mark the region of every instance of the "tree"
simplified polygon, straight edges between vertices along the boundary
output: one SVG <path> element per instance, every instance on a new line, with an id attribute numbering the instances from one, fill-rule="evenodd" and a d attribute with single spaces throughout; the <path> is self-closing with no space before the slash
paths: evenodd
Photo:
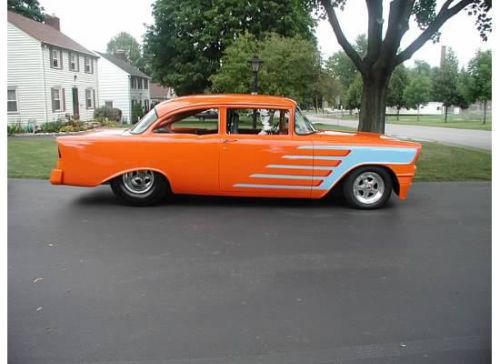
<path id="1" fill-rule="evenodd" d="M 130 63 L 142 70 L 144 69 L 144 64 L 141 53 L 141 49 L 140 45 L 134 37 L 128 33 L 124 32 L 120 32 L 107 43 L 107 53 L 113 54 L 118 50 L 124 50 Z"/>
<path id="2" fill-rule="evenodd" d="M 359 73 L 352 61 L 342 49 L 332 55 L 325 63 L 325 67 L 332 76 L 339 81 L 342 87 L 341 92 L 342 100 L 342 104 L 345 104 L 345 100 L 347 95 L 347 91 L 352 84 L 357 74 Z M 367 40 L 366 35 L 362 34 L 357 37 L 353 46 L 353 47 L 358 53 L 362 55 L 366 54 L 367 46 Z"/>
<path id="3" fill-rule="evenodd" d="M 37 0 L 8 0 L 7 9 L 15 12 L 26 17 L 34 20 L 39 22 L 43 22 L 45 18 L 44 12 L 44 8 L 40 6 L 39 1 Z"/>
<path id="4" fill-rule="evenodd" d="M 309 0 L 257 0 L 249 1 L 221 0 L 204 1 L 194 0 L 156 0 L 153 6 L 154 25 L 148 28 L 145 38 L 145 53 L 151 57 L 152 77 L 162 84 L 174 87 L 178 95 L 203 92 L 209 89 L 211 85 L 209 77 L 218 71 L 224 51 L 239 35 L 247 32 L 253 35 L 259 40 L 263 39 L 266 33 L 271 32 L 287 37 L 298 35 L 310 40 L 314 39 L 313 31 L 314 23 L 311 15 L 312 5 Z"/>
<path id="5" fill-rule="evenodd" d="M 491 50 L 489 50 L 484 52 L 478 51 L 473 59 L 469 62 L 468 69 L 469 77 L 468 92 L 472 100 L 479 101 L 483 104 L 483 124 L 487 123 L 486 122 L 487 102 L 491 100 L 492 96 L 491 87 L 492 89 L 492 65 Z"/>
<path id="6" fill-rule="evenodd" d="M 212 91 L 227 93 L 248 93 L 251 89 L 250 82 L 252 78 L 251 71 L 248 65 L 248 60 L 254 55 L 258 55 L 264 62 L 259 73 L 259 92 L 267 94 L 286 96 L 294 98 L 303 103 L 311 102 L 319 75 L 318 71 L 319 55 L 313 42 L 299 37 L 287 38 L 273 33 L 266 36 L 263 40 L 259 40 L 248 32 L 237 38 L 225 51 L 221 61 L 221 67 L 216 74 L 211 76 Z"/>
<path id="7" fill-rule="evenodd" d="M 393 107 L 397 108 L 397 120 L 399 120 L 400 110 L 404 107 L 409 107 L 404 96 L 404 91 L 408 85 L 409 79 L 408 71 L 403 65 L 399 65 L 394 71 L 389 84 L 387 99 L 387 105 Z"/>
<path id="8" fill-rule="evenodd" d="M 458 106 L 463 106 L 467 104 L 465 99 L 458 86 L 459 75 L 458 66 L 458 60 L 453 50 L 449 49 L 447 51 L 441 67 L 436 70 L 432 78 L 433 86 L 433 94 L 436 101 L 442 102 L 445 110 L 445 122 L 447 122 L 449 107 L 453 105 Z"/>
<path id="9" fill-rule="evenodd" d="M 363 83 L 361 75 L 358 73 L 350 86 L 347 91 L 346 98 L 346 108 L 352 111 L 354 109 L 360 109 L 362 100 Z"/>
<path id="10" fill-rule="evenodd" d="M 427 103 L 431 100 L 432 92 L 432 83 L 430 78 L 426 76 L 416 76 L 418 77 L 413 77 L 403 94 L 405 102 L 410 108 L 417 108 L 417 121 L 419 121 L 420 113 L 420 107 Z"/>
<path id="11" fill-rule="evenodd" d="M 385 109 L 388 85 L 392 74 L 396 66 L 411 58 L 415 52 L 419 49 L 429 40 L 436 40 L 439 36 L 439 30 L 446 21 L 461 11 L 466 10 L 470 14 L 476 16 L 476 25 L 484 40 L 491 29 L 492 18 L 487 16 L 492 4 L 492 0 L 445 0 L 439 8 L 436 0 L 391 0 L 387 24 L 384 27 L 383 14 L 383 0 L 367 0 L 366 4 L 368 12 L 368 48 L 365 56 L 361 56 L 348 41 L 340 25 L 337 14 L 338 9 L 342 10 L 348 0 L 316 0 L 321 6 L 332 27 L 338 42 L 360 72 L 363 80 L 363 94 L 360 115 L 359 130 L 372 131 L 383 133 L 385 129 Z M 414 19 L 422 30 L 421 34 L 405 48 L 400 50 L 401 39 L 408 30 L 410 19 Z M 385 36 L 382 35 L 385 27 Z"/>

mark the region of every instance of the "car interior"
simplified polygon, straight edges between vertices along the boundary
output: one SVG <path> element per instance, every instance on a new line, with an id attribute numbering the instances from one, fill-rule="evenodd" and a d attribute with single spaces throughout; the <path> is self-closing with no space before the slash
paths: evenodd
<path id="1" fill-rule="evenodd" d="M 227 114 L 227 125 L 226 129 L 229 134 L 248 134 L 271 135 L 287 135 L 288 133 L 289 114 L 288 110 L 272 109 L 228 109 Z"/>

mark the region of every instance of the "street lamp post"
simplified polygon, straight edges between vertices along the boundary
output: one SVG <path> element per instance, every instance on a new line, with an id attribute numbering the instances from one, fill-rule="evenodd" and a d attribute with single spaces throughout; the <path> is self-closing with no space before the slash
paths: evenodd
<path id="1" fill-rule="evenodd" d="M 252 59 L 248 60 L 248 64 L 249 64 L 254 75 L 253 82 L 252 94 L 255 95 L 258 93 L 258 73 L 263 61 L 259 59 L 255 54 Z M 253 129 L 256 129 L 257 125 L 257 111 L 258 110 L 254 109 L 253 114 Z"/>

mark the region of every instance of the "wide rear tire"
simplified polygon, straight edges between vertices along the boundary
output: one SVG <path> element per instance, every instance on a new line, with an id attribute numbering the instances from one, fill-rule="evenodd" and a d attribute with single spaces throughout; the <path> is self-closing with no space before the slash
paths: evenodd
<path id="1" fill-rule="evenodd" d="M 392 191 L 392 182 L 391 177 L 387 171 L 383 168 L 375 166 L 366 166 L 357 169 L 350 173 L 343 183 L 343 192 L 345 200 L 351 207 L 359 209 L 376 209 L 384 206 L 389 199 Z"/>
<path id="2" fill-rule="evenodd" d="M 138 206 L 148 206 L 157 204 L 164 200 L 170 190 L 168 182 L 162 174 L 149 170 L 138 170 L 126 173 L 113 179 L 110 184 L 113 192 L 118 197 L 124 202 L 129 205 Z"/>

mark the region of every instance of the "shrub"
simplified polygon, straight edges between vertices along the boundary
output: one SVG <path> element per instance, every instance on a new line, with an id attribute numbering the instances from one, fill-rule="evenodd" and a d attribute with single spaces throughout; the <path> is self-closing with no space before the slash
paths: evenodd
<path id="1" fill-rule="evenodd" d="M 41 132 L 48 133 L 52 133 L 59 132 L 59 131 L 63 125 L 61 121 L 56 121 L 54 122 L 47 122 L 41 125 L 40 130 Z"/>
<path id="2" fill-rule="evenodd" d="M 135 102 L 132 108 L 132 118 L 131 120 L 134 124 L 138 122 L 145 114 L 144 110 L 140 104 Z"/>
<path id="3" fill-rule="evenodd" d="M 117 122 L 121 122 L 122 112 L 120 109 L 103 106 L 103 107 L 96 108 L 94 112 L 94 119 L 99 120 L 97 121 L 112 120 Z"/>
<path id="4" fill-rule="evenodd" d="M 110 120 L 102 120 L 104 121 L 100 121 L 100 125 L 104 127 L 117 127 L 121 125 L 118 122 Z"/>

